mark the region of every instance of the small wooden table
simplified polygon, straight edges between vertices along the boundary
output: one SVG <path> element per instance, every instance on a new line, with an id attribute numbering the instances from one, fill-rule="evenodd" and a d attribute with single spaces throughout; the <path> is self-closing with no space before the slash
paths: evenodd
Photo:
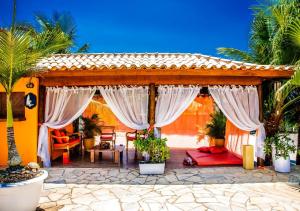
<path id="1" fill-rule="evenodd" d="M 113 149 L 101 149 L 99 145 L 90 150 L 90 159 L 93 164 L 95 161 L 95 154 L 98 158 L 99 156 L 99 154 L 103 152 L 111 152 L 113 157 L 113 162 L 118 164 L 120 167 L 122 160 L 123 162 L 123 152 L 125 148 L 125 146 L 123 145 L 115 145 L 115 148 Z"/>

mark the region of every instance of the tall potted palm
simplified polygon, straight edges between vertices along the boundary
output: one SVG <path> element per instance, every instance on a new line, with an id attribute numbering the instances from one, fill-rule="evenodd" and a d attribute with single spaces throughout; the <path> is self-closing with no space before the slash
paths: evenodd
<path id="1" fill-rule="evenodd" d="M 214 112 L 214 113 L 210 115 L 211 117 L 211 122 L 206 125 L 207 133 L 207 134 L 212 140 L 213 145 L 220 147 L 224 146 L 225 140 L 225 132 L 226 122 L 226 118 L 222 112 L 218 109 Z"/>
<path id="2" fill-rule="evenodd" d="M 26 167 L 21 166 L 22 162 L 21 158 L 16 148 L 13 123 L 12 96 L 15 84 L 23 77 L 30 76 L 39 71 L 35 65 L 44 57 L 70 46 L 72 44 L 69 38 L 61 31 L 45 31 L 38 33 L 32 33 L 32 31 L 25 31 L 20 29 L 16 29 L 14 22 L 15 12 L 15 3 L 14 5 L 13 25 L 8 29 L 0 29 L 0 83 L 4 88 L 6 93 L 7 111 L 7 119 L 6 123 L 7 127 L 8 159 L 8 169 L 0 171 L 0 198 L 1 210 L 35 210 L 38 202 L 42 185 L 44 180 L 47 176 L 47 171 L 38 170 L 38 164 L 31 163 Z M 17 197 L 19 203 L 14 203 Z"/>
<path id="3" fill-rule="evenodd" d="M 95 139 L 94 137 L 101 132 L 100 125 L 100 119 L 98 115 L 99 114 L 94 114 L 90 117 L 82 117 L 82 119 L 84 123 L 83 131 L 84 137 L 84 148 L 85 150 L 89 150 L 94 147 L 95 143 Z"/>

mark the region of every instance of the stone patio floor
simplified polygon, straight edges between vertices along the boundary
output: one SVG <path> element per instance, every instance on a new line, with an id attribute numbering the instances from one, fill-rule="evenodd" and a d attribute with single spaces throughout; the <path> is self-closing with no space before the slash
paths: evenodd
<path id="1" fill-rule="evenodd" d="M 44 190 L 40 199 L 40 208 L 46 210 L 107 210 L 111 211 L 128 210 L 201 210 L 300 210 L 300 165 L 293 168 L 292 172 L 288 174 L 277 173 L 270 169 L 257 169 L 249 171 L 245 170 L 241 167 L 192 168 L 176 169 L 167 170 L 164 175 L 154 176 L 139 175 L 138 169 L 98 168 L 48 168 L 49 176 L 44 185 Z"/>

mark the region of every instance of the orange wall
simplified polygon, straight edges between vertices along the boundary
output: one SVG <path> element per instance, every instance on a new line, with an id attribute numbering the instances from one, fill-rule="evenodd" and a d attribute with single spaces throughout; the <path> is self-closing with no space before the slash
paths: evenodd
<path id="1" fill-rule="evenodd" d="M 24 165 L 32 161 L 37 161 L 37 147 L 38 125 L 38 91 L 39 83 L 37 78 L 32 78 L 32 83 L 34 83 L 34 88 L 26 88 L 26 84 L 29 80 L 29 78 L 22 78 L 15 86 L 13 91 L 20 92 L 25 92 L 25 95 L 30 92 L 37 96 L 37 106 L 32 109 L 27 109 L 25 106 L 25 113 L 26 121 L 15 121 L 14 123 L 15 135 L 16 143 L 18 151 L 21 156 Z M 1 148 L 0 157 L 0 165 L 7 165 L 7 152 L 6 129 L 6 121 L 0 123 L 0 150 Z M 2 86 L 0 86 L 0 91 L 3 92 L 4 90 Z"/>

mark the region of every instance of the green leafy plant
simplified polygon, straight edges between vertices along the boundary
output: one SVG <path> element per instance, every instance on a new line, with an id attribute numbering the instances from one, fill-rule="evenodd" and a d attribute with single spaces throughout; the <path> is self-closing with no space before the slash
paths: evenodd
<path id="1" fill-rule="evenodd" d="M 82 117 L 82 119 L 84 123 L 83 131 L 85 139 L 86 138 L 92 138 L 98 133 L 100 133 L 100 129 L 99 122 L 100 124 L 100 119 L 98 115 L 99 114 L 94 114 L 90 117 Z"/>
<path id="2" fill-rule="evenodd" d="M 277 0 L 275 1 L 262 1 L 258 6 L 252 7 L 254 14 L 254 18 L 251 27 L 249 42 L 249 51 L 243 51 L 232 48 L 219 48 L 218 52 L 232 59 L 260 64 L 283 65 L 289 65 L 294 67 L 294 74 L 289 81 L 282 81 L 283 85 L 268 100 L 267 110 L 264 110 L 264 120 L 267 137 L 274 136 L 278 131 L 281 123 L 287 119 L 298 117 L 298 123 L 300 118 L 299 102 L 300 100 L 299 90 L 300 84 L 300 0 Z M 300 149 L 300 134 L 298 137 L 298 149 Z M 273 83 L 270 81 L 263 84 L 263 86 Z M 300 164 L 300 155 L 297 159 L 297 164 Z M 266 165 L 271 158 L 266 158 Z M 267 93 L 274 88 L 269 89 Z M 300 132 L 300 127 L 297 131 Z"/>
<path id="3" fill-rule="evenodd" d="M 278 159 L 279 157 L 283 157 L 285 159 L 289 158 L 289 153 L 294 153 L 298 150 L 293 142 L 293 141 L 288 135 L 288 133 L 277 133 L 273 136 L 269 137 L 266 138 L 264 147 L 264 151 L 266 155 L 272 155 L 272 150 L 275 150 L 275 158 Z M 300 151 L 297 152 L 300 153 Z"/>
<path id="4" fill-rule="evenodd" d="M 148 153 L 150 157 L 150 162 L 155 163 L 162 163 L 166 161 L 166 160 L 170 158 L 170 151 L 166 143 L 168 139 L 164 138 L 155 138 L 153 130 L 145 130 L 145 134 L 144 136 L 138 135 L 137 140 L 134 141 L 134 145 L 139 152 L 144 153 Z"/>
<path id="5" fill-rule="evenodd" d="M 11 28 L 0 28 L 0 84 L 4 87 L 7 98 L 7 119 L 6 123 L 7 129 L 8 155 L 8 164 L 10 167 L 19 166 L 22 161 L 15 144 L 15 139 L 13 123 L 12 98 L 12 94 L 15 84 L 23 77 L 28 77 L 42 70 L 36 68 L 37 63 L 44 57 L 48 56 L 51 54 L 59 52 L 63 49 L 68 48 L 71 44 L 71 42 L 63 31 L 53 33 L 55 32 L 44 31 L 39 33 L 32 34 L 31 31 L 27 31 L 21 30 L 15 27 L 16 7 L 16 1 L 14 1 L 12 24 Z"/>
<path id="6" fill-rule="evenodd" d="M 212 119 L 211 118 L 211 122 L 206 125 L 207 133 L 210 137 L 217 139 L 224 139 L 225 135 L 226 119 L 226 118 L 222 112 L 219 109 L 214 112 L 214 113 L 210 115 Z"/>

